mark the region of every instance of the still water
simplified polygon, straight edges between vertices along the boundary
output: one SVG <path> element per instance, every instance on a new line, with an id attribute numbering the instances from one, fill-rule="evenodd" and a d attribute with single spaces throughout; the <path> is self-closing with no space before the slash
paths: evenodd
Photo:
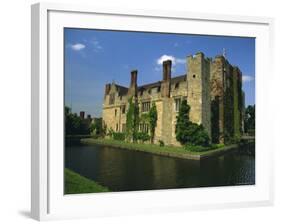
<path id="1" fill-rule="evenodd" d="M 148 190 L 157 189 L 183 188 L 192 187 L 220 186 L 237 185 L 250 185 L 255 184 L 255 156 L 243 155 L 238 152 L 230 153 L 226 155 L 201 161 L 197 161 L 173 158 L 126 150 L 106 146 L 94 145 L 72 145 L 66 147 L 65 154 L 65 166 L 70 169 L 109 188 L 112 191 Z"/>

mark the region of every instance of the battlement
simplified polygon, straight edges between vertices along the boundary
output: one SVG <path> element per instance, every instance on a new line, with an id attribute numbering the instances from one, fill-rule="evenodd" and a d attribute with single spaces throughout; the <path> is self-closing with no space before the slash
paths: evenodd
<path id="1" fill-rule="evenodd" d="M 187 61 L 190 62 L 194 61 L 201 60 L 204 58 L 205 58 L 205 57 L 204 53 L 200 52 L 195 53 L 197 54 L 187 56 Z"/>

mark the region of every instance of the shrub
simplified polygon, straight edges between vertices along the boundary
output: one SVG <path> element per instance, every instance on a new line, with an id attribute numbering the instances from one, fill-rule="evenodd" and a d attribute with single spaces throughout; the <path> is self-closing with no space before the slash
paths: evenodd
<path id="1" fill-rule="evenodd" d="M 111 127 L 108 131 L 107 135 L 111 138 L 113 138 L 113 135 L 114 131 Z"/>
<path id="2" fill-rule="evenodd" d="M 136 133 L 136 139 L 142 142 L 148 141 L 150 138 L 149 134 L 144 132 L 140 132 Z"/>
<path id="3" fill-rule="evenodd" d="M 112 136 L 114 140 L 118 140 L 123 141 L 125 140 L 125 133 L 121 132 L 113 132 Z"/>
<path id="4" fill-rule="evenodd" d="M 193 124 L 189 127 L 192 131 L 189 141 L 191 144 L 203 146 L 209 146 L 210 139 L 209 138 L 208 133 L 207 133 L 202 125 Z"/>
<path id="5" fill-rule="evenodd" d="M 165 146 L 164 141 L 160 140 L 157 142 L 159 142 L 159 146 L 162 147 L 164 147 Z"/>
<path id="6" fill-rule="evenodd" d="M 180 107 L 179 113 L 177 117 L 176 130 L 175 129 L 176 139 L 183 145 L 189 144 L 193 145 L 208 146 L 210 141 L 208 134 L 205 130 L 203 126 L 192 122 L 189 119 L 190 106 L 188 105 L 186 100 L 183 100 Z"/>

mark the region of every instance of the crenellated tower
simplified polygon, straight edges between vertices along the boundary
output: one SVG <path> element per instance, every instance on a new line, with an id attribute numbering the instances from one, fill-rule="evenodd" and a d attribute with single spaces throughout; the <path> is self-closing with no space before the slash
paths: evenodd
<path id="1" fill-rule="evenodd" d="M 206 58 L 203 53 L 200 52 L 195 55 L 187 57 L 187 65 L 188 69 L 187 80 L 187 100 L 190 107 L 190 120 L 195 123 L 202 124 L 211 137 L 211 124 L 210 101 L 210 59 Z"/>

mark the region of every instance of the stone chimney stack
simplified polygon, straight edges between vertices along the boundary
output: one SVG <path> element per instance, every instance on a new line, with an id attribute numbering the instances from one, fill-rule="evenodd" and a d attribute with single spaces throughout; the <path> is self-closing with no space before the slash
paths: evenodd
<path id="1" fill-rule="evenodd" d="M 161 86 L 161 93 L 162 97 L 170 97 L 171 81 L 171 74 L 172 62 L 171 60 L 167 60 L 163 62 L 163 80 Z"/>
<path id="2" fill-rule="evenodd" d="M 132 70 L 131 73 L 131 79 L 129 91 L 129 95 L 132 96 L 137 97 L 137 72 L 139 71 L 135 70 Z"/>
<path id="3" fill-rule="evenodd" d="M 80 111 L 80 118 L 83 119 L 84 119 L 85 115 L 85 112 L 84 111 Z"/>
<path id="4" fill-rule="evenodd" d="M 105 91 L 104 96 L 104 100 L 106 100 L 106 96 L 109 95 L 111 88 L 111 83 L 110 85 L 109 83 L 105 85 Z"/>
<path id="5" fill-rule="evenodd" d="M 131 73 L 131 80 L 130 87 L 134 87 L 137 86 L 137 70 L 132 70 Z"/>
<path id="6" fill-rule="evenodd" d="M 170 60 L 165 60 L 167 61 L 163 61 L 163 81 L 167 81 L 171 79 L 171 75 L 172 61 Z"/>
<path id="7" fill-rule="evenodd" d="M 111 84 L 106 84 L 105 87 L 105 95 L 108 95 L 110 91 L 111 87 Z"/>

